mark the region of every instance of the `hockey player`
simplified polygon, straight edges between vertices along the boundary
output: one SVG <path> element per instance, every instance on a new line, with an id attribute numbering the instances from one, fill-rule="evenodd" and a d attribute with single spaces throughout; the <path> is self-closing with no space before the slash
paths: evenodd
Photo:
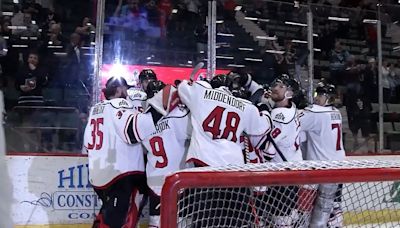
<path id="1" fill-rule="evenodd" d="M 262 97 L 264 93 L 263 87 L 256 82 L 252 80 L 252 78 L 250 74 L 238 71 L 231 71 L 228 75 L 233 81 L 233 86 L 232 84 L 233 89 L 242 88 L 243 88 L 247 91 L 249 91 L 250 95 L 248 99 L 250 101 L 254 104 L 258 104 L 260 102 Z"/>
<path id="2" fill-rule="evenodd" d="M 305 109 L 300 118 L 301 130 L 306 134 L 306 143 L 305 160 L 345 160 L 345 153 L 342 138 L 342 117 L 340 111 L 333 106 L 336 95 L 336 90 L 333 85 L 321 82 L 317 86 L 313 105 Z M 318 193 L 311 219 L 310 227 L 326 227 L 328 223 L 330 227 L 342 227 L 342 214 L 340 206 L 341 185 L 333 184 L 321 184 L 318 188 Z"/>
<path id="3" fill-rule="evenodd" d="M 292 100 L 298 93 L 299 89 L 299 85 L 297 81 L 291 78 L 287 75 L 283 75 L 275 79 L 270 90 L 265 95 L 274 104 L 270 104 L 272 108 L 271 117 L 273 121 L 273 127 L 268 140 L 269 144 L 263 157 L 267 159 L 271 156 L 273 162 L 299 161 L 303 160 L 299 142 L 299 138 L 300 126 L 298 110 Z M 272 225 L 279 227 L 290 227 L 294 222 L 293 217 L 296 212 L 292 209 L 296 207 L 298 188 L 296 186 L 290 186 L 286 187 L 271 187 L 266 191 L 267 200 L 263 206 L 268 208 L 263 211 L 271 211 Z"/>
<path id="4" fill-rule="evenodd" d="M 143 69 L 140 73 L 138 77 L 139 79 L 139 87 L 135 88 L 132 87 L 128 89 L 128 97 L 131 102 L 133 106 L 137 111 L 142 112 L 146 108 L 145 105 L 146 99 L 147 101 L 146 89 L 149 82 L 158 80 L 157 79 L 157 77 L 154 71 L 150 69 Z"/>
<path id="5" fill-rule="evenodd" d="M 293 97 L 295 97 L 299 90 L 299 86 L 298 82 L 287 75 L 282 75 L 275 80 L 272 84 L 271 90 L 265 95 L 270 97 L 274 104 L 273 103 L 271 114 L 274 126 L 270 134 L 270 141 L 271 143 L 268 148 L 269 154 L 276 154 L 272 160 L 273 162 L 292 161 L 299 161 L 303 160 L 299 145 L 299 135 L 300 129 L 299 114 L 296 106 L 292 101 Z"/>
<path id="6" fill-rule="evenodd" d="M 157 121 L 156 125 L 156 131 L 142 141 L 147 151 L 147 157 L 146 172 L 148 185 L 152 190 L 149 195 L 150 199 L 150 214 L 149 227 L 158 228 L 160 225 L 160 201 L 161 191 L 165 176 L 168 174 L 179 170 L 185 168 L 186 149 L 185 145 L 190 136 L 190 127 L 189 110 L 182 106 L 179 106 Z M 151 81 L 147 86 L 146 94 L 151 99 L 154 95 L 156 93 L 165 87 L 164 83 L 160 81 Z M 147 124 L 153 125 L 152 122 Z"/>
<path id="7" fill-rule="evenodd" d="M 180 99 L 189 109 L 191 113 L 192 133 L 191 141 L 188 151 L 187 162 L 192 163 L 197 167 L 208 166 L 243 165 L 245 161 L 240 142 L 240 136 L 244 133 L 251 135 L 262 136 L 268 134 L 271 128 L 267 113 L 260 114 L 257 108 L 249 102 L 243 99 L 233 96 L 231 92 L 233 84 L 232 79 L 225 75 L 217 75 L 210 82 L 202 81 L 191 82 L 186 80 L 181 82 L 178 87 L 178 91 Z M 230 204 L 225 202 L 250 202 L 248 197 L 253 193 L 247 188 L 221 188 L 210 194 L 204 193 L 196 193 L 194 199 L 196 201 L 207 199 L 204 205 L 195 204 L 193 211 L 195 212 L 192 217 L 195 227 L 241 227 L 251 220 L 251 208 L 250 203 L 237 205 Z M 247 213 L 239 213 L 244 211 Z"/>
<path id="8" fill-rule="evenodd" d="M 197 166 L 217 166 L 237 164 L 240 165 L 245 163 L 240 144 L 240 136 L 244 131 L 249 135 L 265 135 L 270 131 L 271 127 L 269 120 L 265 117 L 268 113 L 260 114 L 257 108 L 249 102 L 243 99 L 234 97 L 231 93 L 233 83 L 230 77 L 223 75 L 217 75 L 210 82 L 200 81 L 193 82 L 185 81 L 179 84 L 178 89 L 179 96 L 182 102 L 188 107 L 191 112 L 191 120 L 193 129 L 191 141 L 189 148 L 187 162 L 193 162 Z"/>
<path id="9" fill-rule="evenodd" d="M 131 135 L 136 135 L 136 138 L 144 137 L 149 135 L 155 131 L 155 127 L 150 125 L 143 126 L 147 122 L 153 122 L 152 115 L 139 115 L 133 107 L 126 99 L 128 86 L 126 82 L 123 78 L 113 77 L 107 81 L 106 86 L 103 90 L 106 100 L 95 105 L 91 108 L 88 123 L 85 130 L 84 137 L 84 148 L 88 151 L 89 165 L 89 175 L 90 181 L 103 204 L 93 226 L 104 228 L 119 228 L 124 225 L 127 227 L 134 227 L 138 219 L 138 205 L 134 202 L 139 192 L 144 193 L 146 190 L 146 180 L 144 172 L 144 160 L 142 148 L 140 144 L 131 145 L 138 142 L 131 140 Z M 128 132 L 124 130 L 132 123 L 133 118 L 135 123 L 135 129 Z"/>

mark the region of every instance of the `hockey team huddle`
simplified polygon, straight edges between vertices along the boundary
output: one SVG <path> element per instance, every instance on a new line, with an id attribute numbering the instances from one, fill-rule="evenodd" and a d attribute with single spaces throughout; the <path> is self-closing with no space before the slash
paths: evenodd
<path id="1" fill-rule="evenodd" d="M 322 82 L 315 89 L 313 104 L 302 110 L 298 109 L 294 102 L 300 93 L 300 86 L 298 82 L 287 75 L 279 76 L 265 89 L 254 81 L 248 73 L 231 72 L 226 75 L 216 75 L 210 80 L 190 80 L 176 81 L 175 85 L 165 85 L 151 69 L 145 69 L 139 74 L 140 87 L 131 88 L 122 77 L 111 77 L 103 90 L 106 100 L 92 106 L 84 135 L 84 146 L 89 158 L 89 177 L 95 191 L 102 201 L 102 207 L 92 227 L 105 228 L 136 227 L 141 210 L 145 203 L 144 196 L 148 196 L 150 217 L 149 227 L 159 227 L 161 190 L 166 176 L 178 170 L 195 167 L 213 167 L 254 163 L 297 161 L 306 160 L 343 160 L 345 156 L 341 134 L 342 126 L 341 114 L 333 105 L 336 94 L 335 86 Z M 337 184 L 323 184 L 318 187 L 318 192 L 308 227 L 342 227 L 340 203 L 335 202 L 336 194 L 340 194 L 341 186 Z M 275 215 L 270 223 L 274 227 L 293 227 L 289 212 Z"/>

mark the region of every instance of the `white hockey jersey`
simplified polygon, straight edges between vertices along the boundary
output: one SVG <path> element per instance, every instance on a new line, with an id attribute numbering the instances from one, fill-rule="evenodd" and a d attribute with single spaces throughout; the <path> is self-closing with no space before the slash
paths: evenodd
<path id="1" fill-rule="evenodd" d="M 299 161 L 303 160 L 302 152 L 301 152 L 299 139 L 300 127 L 299 117 L 298 112 L 296 106 L 292 103 L 291 108 L 287 108 L 283 107 L 275 108 L 271 111 L 271 115 L 273 122 L 274 127 L 270 134 L 271 135 L 270 139 L 273 140 L 287 161 Z M 267 151 L 270 156 L 273 157 L 272 162 L 280 162 L 284 161 L 284 160 L 277 151 L 273 143 L 269 143 Z"/>
<path id="2" fill-rule="evenodd" d="M 131 88 L 126 92 L 128 92 L 128 96 L 127 100 L 129 100 L 132 104 L 135 110 L 136 110 L 139 112 L 143 112 L 145 109 L 145 103 L 147 99 L 147 94 L 143 91 L 137 88 Z"/>
<path id="3" fill-rule="evenodd" d="M 7 164 L 5 159 L 6 147 L 5 137 L 4 133 L 3 124 L 4 119 L 3 118 L 4 106 L 3 97 L 3 93 L 4 92 L 0 91 L 0 118 L 1 122 L 0 129 L 0 193 L 1 197 L 0 212 L 0 227 L 5 228 L 10 228 L 14 227 L 13 222 L 11 217 L 11 213 L 13 197 L 12 186 L 9 173 L 7 168 Z"/>
<path id="4" fill-rule="evenodd" d="M 148 185 L 157 195 L 161 195 L 161 189 L 164 182 L 165 176 L 171 173 L 185 168 L 186 150 L 185 144 L 187 139 L 189 139 L 191 131 L 190 125 L 189 112 L 186 108 L 176 108 L 166 116 L 161 118 L 157 123 L 155 132 L 153 132 L 151 136 L 141 141 L 147 150 L 147 157 L 146 172 Z"/>
<path id="5" fill-rule="evenodd" d="M 305 160 L 343 160 L 345 157 L 345 153 L 342 138 L 342 117 L 340 111 L 334 107 L 330 106 L 325 107 L 313 104 L 312 106 L 306 108 L 300 116 L 301 130 L 304 131 L 306 139 L 306 147 L 307 149 L 304 154 L 306 155 Z"/>
<path id="6" fill-rule="evenodd" d="M 151 114 L 139 114 L 127 100 L 120 98 L 108 100 L 99 103 L 91 108 L 87 126 L 84 133 L 84 148 L 88 151 L 89 165 L 89 177 L 92 185 L 99 187 L 104 187 L 120 177 L 131 173 L 144 173 L 144 160 L 143 149 L 140 143 L 132 145 L 129 137 L 125 131 L 131 119 L 134 119 L 134 134 L 137 139 L 141 140 L 152 133 L 155 129 L 155 127 L 145 123 L 149 121 L 152 122 Z"/>
<path id="7" fill-rule="evenodd" d="M 237 98 L 231 95 L 223 89 L 212 89 L 209 83 L 202 81 L 192 82 L 184 81 L 178 85 L 178 91 L 180 99 L 191 110 L 192 135 L 188 153 L 187 161 L 208 166 L 220 166 L 233 164 L 244 165 L 244 158 L 240 142 L 240 136 L 244 131 L 248 135 L 263 135 L 268 133 L 271 128 L 269 121 L 264 116 L 260 114 L 257 108 L 249 102 L 243 99 Z"/>

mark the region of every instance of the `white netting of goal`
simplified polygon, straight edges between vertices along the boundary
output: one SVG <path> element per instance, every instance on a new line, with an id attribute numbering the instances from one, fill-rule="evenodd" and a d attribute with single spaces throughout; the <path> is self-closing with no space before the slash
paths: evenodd
<path id="1" fill-rule="evenodd" d="M 241 166 L 215 167 L 194 168 L 180 171 L 175 175 L 181 175 L 178 183 L 184 183 L 176 192 L 177 196 L 175 203 L 163 199 L 162 204 L 175 204 L 176 210 L 162 210 L 162 219 L 171 216 L 170 212 L 176 212 L 173 223 L 166 222 L 164 227 L 400 227 L 400 161 L 354 160 L 345 161 L 316 161 L 252 164 Z M 285 174 L 277 177 L 283 179 L 278 181 L 271 174 Z M 296 179 L 302 179 L 291 185 Z M 309 176 L 311 181 L 306 181 Z M 328 173 L 318 172 L 322 170 Z M 269 177 L 274 180 L 269 181 Z"/>

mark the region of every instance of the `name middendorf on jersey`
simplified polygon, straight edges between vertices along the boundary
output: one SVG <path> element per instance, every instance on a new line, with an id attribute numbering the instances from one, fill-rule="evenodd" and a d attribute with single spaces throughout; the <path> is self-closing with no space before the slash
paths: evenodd
<path id="1" fill-rule="evenodd" d="M 242 111 L 244 111 L 245 107 L 245 103 L 239 100 L 234 97 L 222 92 L 220 92 L 216 90 L 205 90 L 204 99 L 214 100 L 217 101 L 222 102 L 229 105 Z"/>

